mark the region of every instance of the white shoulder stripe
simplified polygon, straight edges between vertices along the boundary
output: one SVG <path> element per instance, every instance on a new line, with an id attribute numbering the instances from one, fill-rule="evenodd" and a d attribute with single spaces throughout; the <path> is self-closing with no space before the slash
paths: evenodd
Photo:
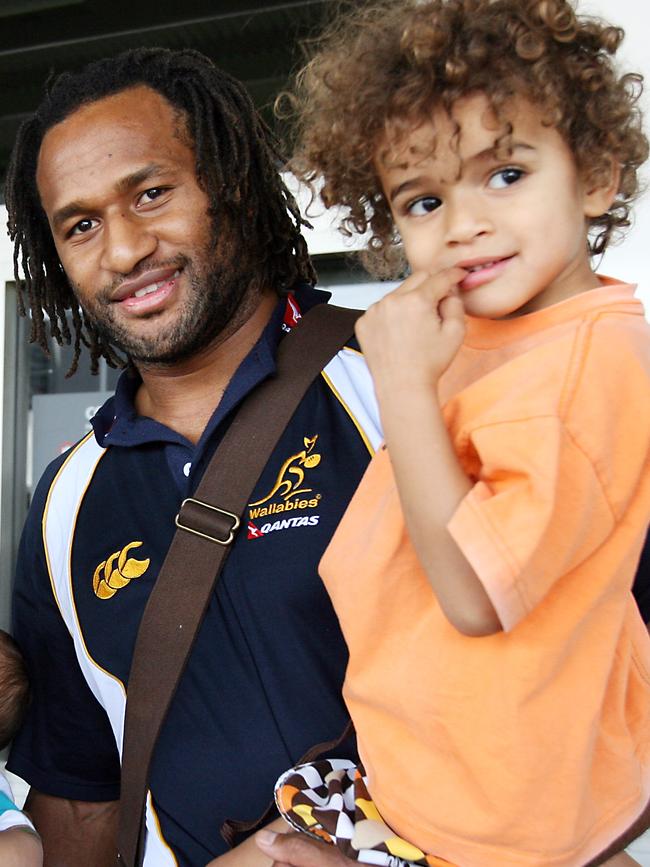
<path id="1" fill-rule="evenodd" d="M 339 351 L 323 370 L 324 377 L 359 429 L 371 452 L 376 450 L 383 441 L 383 434 L 379 414 L 379 410 L 370 373 L 362 354 L 347 347 Z"/>
<path id="2" fill-rule="evenodd" d="M 97 467 L 107 450 L 99 446 L 92 432 L 71 451 L 52 483 L 43 513 L 43 541 L 53 592 L 62 617 L 72 637 L 78 662 L 85 679 L 94 695 L 106 712 L 111 724 L 121 759 L 126 695 L 122 682 L 99 665 L 91 656 L 86 646 L 77 615 L 72 585 L 71 556 L 79 508 Z M 147 839 L 144 867 L 177 867 L 177 860 L 165 842 L 149 794 L 146 814 Z"/>
<path id="3" fill-rule="evenodd" d="M 72 584 L 71 557 L 79 508 L 97 467 L 105 452 L 97 443 L 93 435 L 89 434 L 70 454 L 55 477 L 49 492 L 43 516 L 43 536 L 45 552 L 54 595 L 62 617 L 73 640 L 76 654 L 82 672 L 91 690 L 99 702 L 107 711 L 119 750 L 122 745 L 125 692 L 123 684 L 94 661 L 86 646 L 77 615 Z"/>
<path id="4" fill-rule="evenodd" d="M 44 548 L 53 592 L 62 616 L 70 634 L 74 637 L 77 626 L 70 586 L 69 564 L 78 508 L 97 465 L 105 450 L 98 446 L 92 434 L 90 434 L 72 449 L 52 482 L 45 505 L 42 522 Z"/>

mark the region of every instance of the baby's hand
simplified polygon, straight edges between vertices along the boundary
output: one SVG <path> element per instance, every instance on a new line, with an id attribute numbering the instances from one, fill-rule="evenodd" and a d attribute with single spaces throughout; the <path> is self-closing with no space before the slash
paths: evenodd
<path id="1" fill-rule="evenodd" d="M 434 389 L 439 379 L 459 350 L 465 333 L 463 305 L 458 294 L 458 284 L 468 272 L 459 268 L 450 268 L 433 275 L 425 273 L 414 273 L 394 291 L 370 307 L 357 323 L 356 334 L 373 376 L 378 391 L 423 386 Z"/>
<path id="2" fill-rule="evenodd" d="M 12 827 L 0 833 L 0 864 L 4 867 L 42 867 L 43 861 L 43 852 L 40 839 L 36 833 L 21 827 Z"/>

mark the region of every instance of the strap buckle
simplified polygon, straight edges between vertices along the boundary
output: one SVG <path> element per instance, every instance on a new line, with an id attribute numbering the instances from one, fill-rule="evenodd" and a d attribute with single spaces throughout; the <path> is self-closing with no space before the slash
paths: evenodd
<path id="1" fill-rule="evenodd" d="M 179 528 L 220 545 L 225 546 L 230 545 L 241 522 L 237 515 L 191 497 L 185 499 L 182 503 L 178 513 L 175 518 L 175 525 Z M 224 516 L 232 521 L 231 526 L 223 526 L 215 525 L 215 520 L 216 515 Z M 185 511 L 184 517 L 193 518 L 195 526 L 191 526 L 181 521 L 181 515 Z M 223 529 L 228 534 L 226 538 L 220 538 L 215 532 Z M 206 514 L 203 510 L 209 510 Z"/>

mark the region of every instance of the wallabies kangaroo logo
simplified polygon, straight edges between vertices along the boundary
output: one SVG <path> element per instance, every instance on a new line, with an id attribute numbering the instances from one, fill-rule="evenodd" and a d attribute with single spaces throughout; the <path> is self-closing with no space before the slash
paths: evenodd
<path id="1" fill-rule="evenodd" d="M 274 485 L 269 493 L 261 499 L 248 505 L 251 506 L 259 506 L 276 496 L 280 496 L 285 500 L 292 497 L 311 492 L 312 488 L 302 487 L 305 475 L 305 469 L 312 469 L 319 465 L 322 456 L 313 451 L 319 435 L 303 438 L 304 449 L 286 459 L 281 468 Z"/>
<path id="2" fill-rule="evenodd" d="M 146 571 L 150 564 L 150 558 L 139 560 L 128 556 L 130 551 L 141 546 L 143 541 L 133 541 L 120 550 L 116 551 L 98 565 L 93 576 L 93 589 L 97 597 L 104 600 L 112 597 L 120 589 L 126 586 L 131 580 L 141 577 Z"/>

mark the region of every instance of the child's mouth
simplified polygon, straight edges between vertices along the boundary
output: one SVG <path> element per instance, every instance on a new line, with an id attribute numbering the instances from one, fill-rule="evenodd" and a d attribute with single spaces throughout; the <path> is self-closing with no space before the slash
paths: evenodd
<path id="1" fill-rule="evenodd" d="M 500 275 L 514 256 L 501 257 L 503 258 L 488 259 L 478 262 L 464 264 L 459 262 L 459 267 L 463 268 L 467 271 L 467 275 L 459 284 L 460 291 L 469 291 L 494 279 Z"/>

